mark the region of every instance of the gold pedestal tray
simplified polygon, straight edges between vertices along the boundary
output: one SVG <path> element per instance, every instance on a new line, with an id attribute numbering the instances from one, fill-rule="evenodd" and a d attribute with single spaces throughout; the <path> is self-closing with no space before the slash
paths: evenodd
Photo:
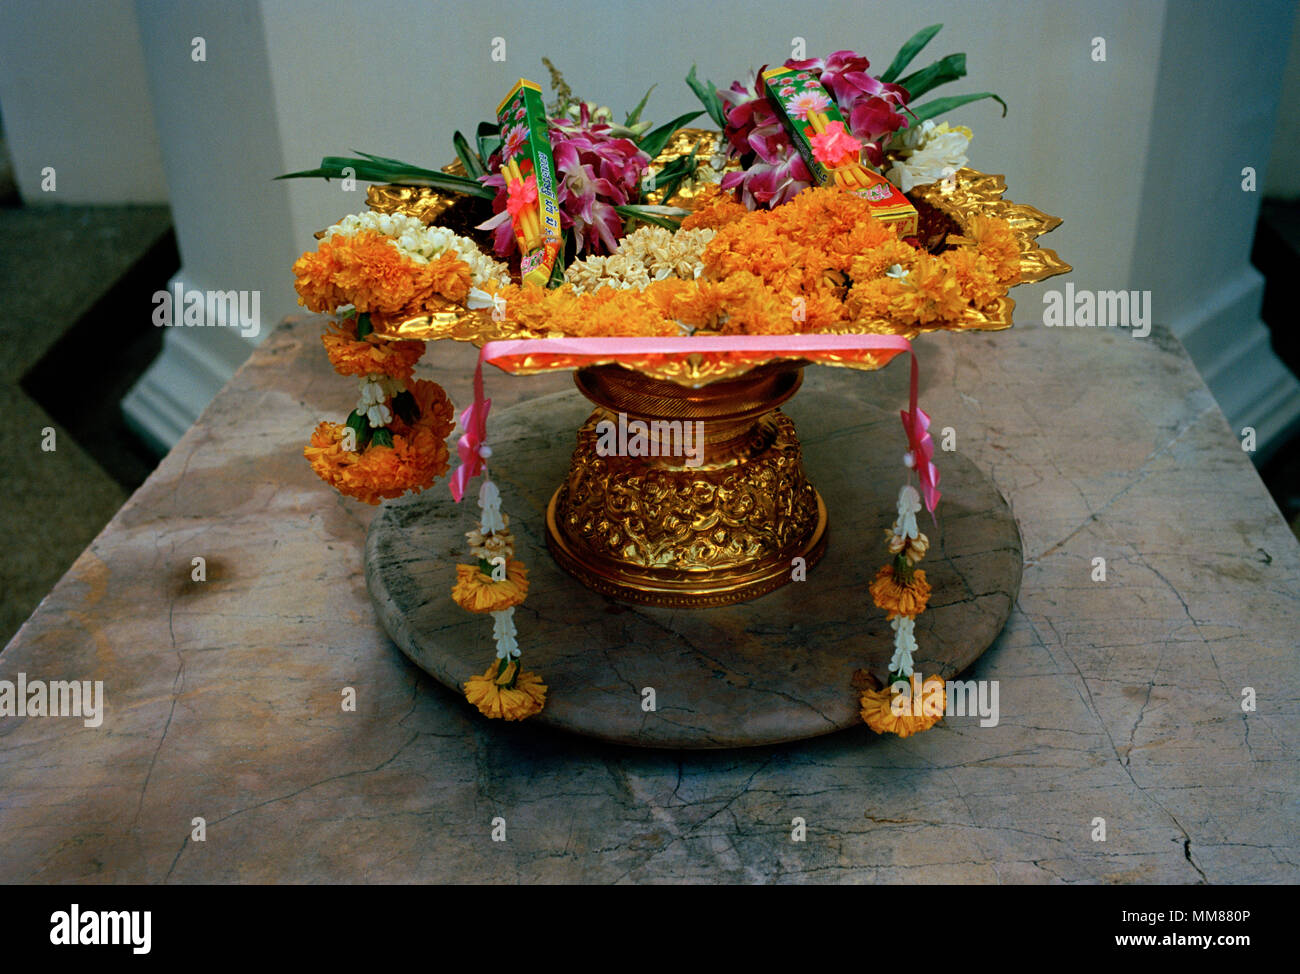
<path id="1" fill-rule="evenodd" d="M 739 378 L 693 389 L 617 366 L 588 367 L 575 373 L 578 389 L 598 407 L 579 431 L 567 476 L 546 509 L 547 543 L 557 562 L 594 591 L 632 602 L 671 607 L 709 607 L 747 600 L 790 582 L 797 558 L 808 568 L 826 551 L 827 508 L 805 475 L 800 445 L 792 422 L 777 407 L 791 397 L 802 383 L 803 368 L 784 362 L 752 370 Z"/>
<path id="2" fill-rule="evenodd" d="M 895 516 L 905 445 L 897 413 L 864 404 L 865 384 L 834 369 L 814 369 L 797 397 L 784 407 L 799 430 L 807 478 L 825 498 L 835 536 L 807 577 L 750 600 L 708 609 L 643 606 L 594 592 L 559 566 L 547 551 L 546 511 L 557 484 L 566 481 L 575 430 L 590 412 L 590 403 L 574 392 L 546 396 L 492 415 L 492 469 L 531 581 L 528 597 L 514 613 L 525 666 L 541 674 L 550 689 L 546 708 L 528 721 L 624 744 L 673 748 L 716 748 L 771 744 L 861 726 L 852 675 L 859 667 L 884 675 L 893 650 L 893 634 L 883 612 L 874 607 L 866 587 L 885 561 L 884 532 Z M 446 706 L 473 709 L 463 698 L 462 683 L 483 670 L 495 654 L 490 620 L 461 610 L 450 598 L 456 563 L 469 557 L 464 534 L 478 519 L 472 498 L 456 506 L 442 482 L 430 491 L 386 504 L 372 523 L 366 544 L 366 578 L 378 618 L 407 657 L 448 687 Z M 1009 616 L 1021 579 L 1021 543 L 1011 511 L 992 483 L 961 454 L 940 454 L 944 493 L 938 530 L 922 515 L 932 545 L 924 565 L 933 590 L 929 609 L 917 619 L 918 668 L 950 678 L 969 667 L 994 641 Z M 646 689 L 654 690 L 654 710 L 646 709 Z"/>

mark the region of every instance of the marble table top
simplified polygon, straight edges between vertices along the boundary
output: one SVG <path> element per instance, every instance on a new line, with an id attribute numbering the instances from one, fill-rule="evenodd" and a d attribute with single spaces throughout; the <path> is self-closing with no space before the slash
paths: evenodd
<path id="1" fill-rule="evenodd" d="M 858 728 L 805 742 L 728 752 L 630 750 L 534 725 L 490 722 L 404 659 L 377 625 L 365 587 L 361 550 L 373 509 L 335 495 L 313 476 L 300 452 L 316 421 L 350 409 L 352 382 L 332 374 L 318 340 L 320 319 L 289 319 L 273 332 L 154 473 L 82 555 L 0 655 L 0 681 L 103 681 L 103 718 L 0 716 L 0 882 L 945 882 L 1224 883 L 1300 881 L 1300 665 L 1300 549 L 1179 342 L 1158 326 L 1144 339 L 1116 329 L 1048 329 L 1034 323 L 996 334 L 921 338 L 922 404 L 1009 498 L 1025 544 L 1024 581 L 1006 630 L 968 675 L 1000 683 L 998 723 L 951 716 L 932 731 L 903 740 Z M 906 368 L 868 374 L 835 370 L 835 381 L 873 405 L 897 409 L 905 397 Z M 445 383 L 457 404 L 467 402 L 473 348 L 432 346 L 420 373 Z M 503 404 L 568 387 L 568 376 L 517 378 L 491 373 L 488 393 Z M 205 558 L 206 581 L 194 581 L 194 558 Z M 346 687 L 355 691 L 355 711 L 342 708 Z"/>

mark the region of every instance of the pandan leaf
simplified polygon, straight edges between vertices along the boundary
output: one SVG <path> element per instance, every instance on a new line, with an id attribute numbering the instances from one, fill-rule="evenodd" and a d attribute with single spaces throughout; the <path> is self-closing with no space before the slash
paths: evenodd
<path id="1" fill-rule="evenodd" d="M 374 445 L 392 448 L 394 444 L 392 434 L 386 427 L 374 430 L 372 441 Z"/>
<path id="2" fill-rule="evenodd" d="M 907 90 L 911 99 L 915 99 L 939 85 L 953 81 L 966 75 L 965 53 L 956 53 L 948 56 L 902 79 L 898 83 Z"/>
<path id="3" fill-rule="evenodd" d="M 922 29 L 912 36 L 901 48 L 885 72 L 879 76 L 879 80 L 886 83 L 893 82 L 915 57 L 942 28 L 943 24 L 936 24 Z"/>
<path id="4" fill-rule="evenodd" d="M 485 121 L 480 122 L 476 130 L 476 139 L 480 156 L 486 168 L 491 157 L 500 147 L 501 142 L 499 125 Z"/>
<path id="5" fill-rule="evenodd" d="M 703 114 L 703 111 L 694 111 L 680 116 L 646 134 L 638 143 L 638 147 L 649 155 L 652 159 L 659 154 L 672 136 L 679 128 Z"/>
<path id="6" fill-rule="evenodd" d="M 987 98 L 997 101 L 1002 107 L 1002 117 L 1006 116 L 1007 106 L 1004 100 L 996 94 L 989 92 L 983 92 L 974 94 L 951 96 L 936 99 L 922 105 L 909 107 L 909 112 L 916 117 L 909 120 L 911 125 L 915 126 L 926 120 L 931 119 L 969 103 Z"/>
<path id="7" fill-rule="evenodd" d="M 637 123 L 640 119 L 640 115 L 656 85 L 652 84 L 650 88 L 632 111 L 627 114 L 624 125 L 629 128 Z"/>
<path id="8" fill-rule="evenodd" d="M 468 176 L 477 180 L 485 171 L 484 163 L 471 148 L 463 135 L 460 131 L 455 131 L 453 138 L 453 144 L 458 157 Z"/>
<path id="9" fill-rule="evenodd" d="M 681 220 L 692 211 L 676 207 L 645 205 L 625 205 L 615 207 L 615 212 L 626 219 L 633 219 L 663 227 L 673 231 L 679 229 Z"/>
<path id="10" fill-rule="evenodd" d="M 726 129 L 726 117 L 722 102 L 718 96 L 716 86 L 710 81 L 701 82 L 696 75 L 696 68 L 693 64 L 686 78 L 686 82 L 702 103 L 710 117 L 721 131 Z"/>

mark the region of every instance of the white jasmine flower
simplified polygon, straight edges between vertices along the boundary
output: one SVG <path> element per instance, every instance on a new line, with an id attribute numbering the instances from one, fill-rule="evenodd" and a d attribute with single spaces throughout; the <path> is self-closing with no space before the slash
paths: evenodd
<path id="1" fill-rule="evenodd" d="M 890 672 L 897 672 L 906 677 L 911 677 L 913 672 L 913 656 L 917 649 L 914 633 L 914 619 L 906 616 L 899 616 L 890 621 L 895 634 L 895 651 L 889 665 Z"/>
<path id="2" fill-rule="evenodd" d="M 892 534 L 896 536 L 911 539 L 917 537 L 919 533 L 916 520 L 916 514 L 921 510 L 921 499 L 919 493 L 910 485 L 904 485 L 900 491 L 897 506 L 898 518 L 892 527 Z"/>
<path id="3" fill-rule="evenodd" d="M 377 429 L 389 425 L 392 421 L 392 413 L 388 406 L 383 404 L 377 404 L 369 407 L 366 411 L 367 421 L 371 427 Z"/>
<path id="4" fill-rule="evenodd" d="M 521 655 L 517 643 L 517 631 L 513 622 L 514 605 L 509 608 L 491 613 L 493 620 L 493 634 L 497 649 L 497 658 L 508 660 L 512 658 L 517 658 Z"/>
<path id="5" fill-rule="evenodd" d="M 893 145 L 894 162 L 885 176 L 905 193 L 915 187 L 937 182 L 955 173 L 969 160 L 965 154 L 973 134 L 965 127 L 950 127 L 947 122 L 937 125 L 930 119 L 917 127 L 904 130 L 895 138 Z"/>

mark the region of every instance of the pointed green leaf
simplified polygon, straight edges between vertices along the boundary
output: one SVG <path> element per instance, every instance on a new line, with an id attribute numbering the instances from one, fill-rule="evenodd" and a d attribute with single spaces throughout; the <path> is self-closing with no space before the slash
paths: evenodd
<path id="1" fill-rule="evenodd" d="M 418 404 L 410 390 L 404 390 L 391 398 L 391 409 L 401 420 L 409 425 L 414 425 L 420 415 Z"/>
<path id="2" fill-rule="evenodd" d="M 499 125 L 485 121 L 480 122 L 476 130 L 476 140 L 480 157 L 483 161 L 485 168 L 488 164 L 490 157 L 500 148 L 500 130 Z"/>
<path id="3" fill-rule="evenodd" d="M 685 80 L 688 85 L 704 105 L 710 117 L 721 130 L 725 130 L 726 124 L 725 112 L 721 100 L 718 96 L 716 86 L 710 81 L 700 81 L 696 75 L 696 68 L 693 64 Z"/>
<path id="4" fill-rule="evenodd" d="M 966 75 L 965 53 L 956 53 L 948 56 L 928 66 L 901 79 L 898 83 L 907 90 L 912 100 L 940 85 L 959 79 Z"/>
<path id="5" fill-rule="evenodd" d="M 391 448 L 394 446 L 392 434 L 386 427 L 374 430 L 372 440 L 373 445 Z"/>
<path id="6" fill-rule="evenodd" d="M 371 438 L 372 432 L 366 417 L 353 410 L 349 415 L 345 423 L 346 427 L 353 430 L 355 437 L 356 452 L 360 452 L 365 449 Z"/>
<path id="7" fill-rule="evenodd" d="M 363 339 L 373 332 L 373 327 L 369 313 L 362 313 L 357 316 L 357 339 Z"/>
<path id="8" fill-rule="evenodd" d="M 626 219 L 638 220 L 666 228 L 673 231 L 679 229 L 681 220 L 685 218 L 691 211 L 676 207 L 644 205 L 626 205 L 615 207 L 616 213 Z"/>
<path id="9" fill-rule="evenodd" d="M 474 150 L 472 150 L 464 136 L 460 131 L 456 131 L 453 136 L 453 144 L 458 157 L 468 176 L 477 180 L 485 171 L 483 162 Z"/>
<path id="10" fill-rule="evenodd" d="M 1004 100 L 994 93 L 988 92 L 982 92 L 974 94 L 951 96 L 936 99 L 919 106 L 910 107 L 910 112 L 916 116 L 909 119 L 910 124 L 914 126 L 966 104 L 986 98 L 990 98 L 1002 105 L 1002 114 L 1004 118 L 1008 109 Z"/>
<path id="11" fill-rule="evenodd" d="M 943 24 L 936 24 L 922 29 L 912 36 L 901 48 L 885 72 L 878 77 L 881 82 L 893 82 L 915 57 L 942 28 Z"/>
<path id="12" fill-rule="evenodd" d="M 637 146 L 647 153 L 651 159 L 655 158 L 678 129 L 703 114 L 703 111 L 694 111 L 680 116 L 648 133 Z"/>
<path id="13" fill-rule="evenodd" d="M 632 111 L 627 114 L 624 125 L 630 127 L 636 124 L 640 119 L 640 115 L 646 104 L 650 95 L 658 84 L 652 84 L 650 88 Z"/>

